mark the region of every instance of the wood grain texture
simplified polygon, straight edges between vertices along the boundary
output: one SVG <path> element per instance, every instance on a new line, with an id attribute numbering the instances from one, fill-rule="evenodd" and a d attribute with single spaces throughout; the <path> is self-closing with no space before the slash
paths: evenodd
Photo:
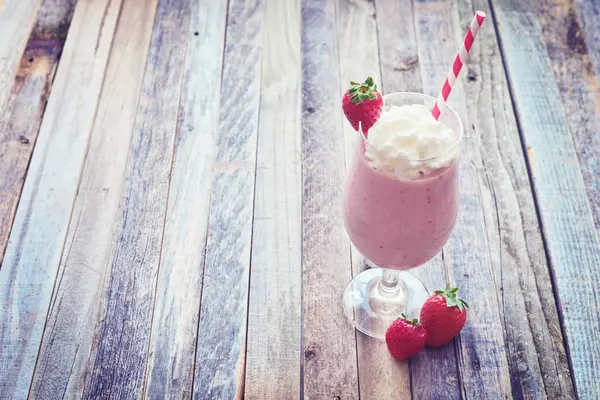
<path id="1" fill-rule="evenodd" d="M 42 399 L 82 397 L 88 371 L 88 361 L 92 350 L 94 334 L 98 319 L 111 247 L 113 240 L 130 144 L 156 7 L 156 1 L 136 0 L 127 0 L 124 4 L 117 26 L 90 140 L 88 155 L 85 163 L 63 254 L 37 363 L 31 395 Z"/>
<path id="2" fill-rule="evenodd" d="M 64 242 L 83 164 L 115 27 L 121 3 L 108 1 L 80 2 L 76 8 L 54 83 L 56 89 L 50 95 L 31 162 L 0 273 L 0 320 L 13 322 L 0 325 L 0 370 L 4 371 L 0 378 L 0 397 L 25 398 L 28 393 Z M 89 43 L 97 43 L 93 48 Z"/>
<path id="3" fill-rule="evenodd" d="M 245 398 L 272 400 L 301 398 L 300 382 L 301 360 L 301 151 L 301 52 L 300 0 L 267 0 L 265 4 L 261 94 L 255 192 L 248 327 L 248 337 L 246 361 Z"/>
<path id="4" fill-rule="evenodd" d="M 0 158 L 3 162 L 0 166 L 0 264 L 2 260 L 29 162 L 36 140 L 58 63 L 66 37 L 66 33 L 74 11 L 74 2 L 70 0 L 44 0 L 20 61 L 20 65 L 13 83 L 5 106 L 0 117 Z"/>
<path id="5" fill-rule="evenodd" d="M 382 87 L 385 93 L 404 92 L 422 92 L 421 75 L 415 31 L 412 0 L 376 0 L 376 6 L 378 41 L 382 78 Z"/>
<path id="6" fill-rule="evenodd" d="M 489 290 L 490 284 L 494 282 L 489 244 L 486 237 L 485 214 L 481 200 L 481 192 L 478 182 L 478 174 L 481 164 L 478 139 L 467 130 L 462 144 L 460 166 L 460 208 L 454 232 L 444 250 L 444 261 L 452 281 L 461 288 L 461 296 L 468 300 L 471 307 L 469 311 L 469 321 L 455 341 L 463 396 L 470 398 L 511 398 L 511 387 L 498 301 L 494 290 Z M 426 1 L 413 4 L 424 92 L 436 96 L 441 86 L 465 32 L 457 23 L 457 11 L 450 1 Z M 470 122 L 466 115 L 465 94 L 458 81 L 453 90 L 449 104 L 458 111 L 465 126 L 470 126 Z"/>
<path id="7" fill-rule="evenodd" d="M 555 0 L 541 0 L 532 4 L 539 20 L 542 36 L 560 93 L 565 111 L 566 119 L 570 128 L 595 222 L 596 230 L 600 229 L 600 163 L 599 155 L 600 151 L 600 79 L 600 64 L 594 69 L 594 57 L 600 62 L 600 44 L 595 42 L 600 36 L 600 5 L 582 4 L 580 8 L 589 9 L 579 15 L 590 24 L 588 12 L 596 16 L 598 31 L 597 38 L 591 37 L 591 32 L 586 36 L 581 26 L 572 0 L 563 0 L 559 3 Z"/>
<path id="8" fill-rule="evenodd" d="M 510 0 L 494 0 L 492 4 L 498 27 L 498 32 L 524 144 L 529 149 L 527 156 L 531 169 L 535 156 L 534 188 L 553 275 L 566 337 L 568 345 L 577 393 L 580 398 L 598 398 L 600 394 L 600 377 L 597 369 L 591 366 L 600 362 L 600 339 L 597 327 L 600 322 L 597 311 L 599 295 L 597 287 L 600 272 L 597 266 L 600 255 L 600 245 L 575 148 L 565 115 L 566 109 L 561 102 L 561 96 L 542 37 L 540 25 L 530 2 L 518 2 Z"/>
<path id="9" fill-rule="evenodd" d="M 168 202 L 152 329 L 149 348 L 145 397 L 152 399 L 189 398 L 192 392 L 198 319 L 202 284 L 204 257 L 213 175 L 216 134 L 219 118 L 219 101 L 227 3 L 219 0 L 199 2 L 191 2 L 188 43 L 181 97 L 172 171 L 168 197 Z"/>
<path id="10" fill-rule="evenodd" d="M 193 398 L 197 399 L 218 398 L 243 398 L 244 385 L 249 280 L 256 163 L 257 135 L 261 80 L 261 65 L 263 37 L 264 5 L 261 0 L 251 1 L 231 0 L 229 4 L 222 80 L 221 115 L 218 131 L 216 135 L 216 150 L 213 188 L 209 218 L 195 369 Z"/>
<path id="11" fill-rule="evenodd" d="M 588 50 L 588 54 L 595 69 L 596 77 L 600 77 L 600 3 L 596 0 L 574 0 L 574 3 L 577 16 L 573 18 L 577 23 L 581 24 L 581 29 L 570 24 L 565 26 L 559 27 L 564 29 L 566 27 L 571 28 L 571 42 L 575 41 L 580 43 L 578 39 L 583 39 Z M 572 1 L 555 0 L 556 4 L 566 4 L 566 6 L 556 8 L 560 10 L 567 10 L 572 9 Z"/>
<path id="12" fill-rule="evenodd" d="M 37 12 L 42 0 L 5 0 L 0 8 L 0 54 L 0 109 L 4 109 L 7 100 L 10 95 L 14 79 L 20 68 L 20 61 L 35 21 Z"/>
<path id="13" fill-rule="evenodd" d="M 343 225 L 341 210 L 345 172 L 345 153 L 340 102 L 341 88 L 339 76 L 340 71 L 334 3 L 315 0 L 303 0 L 302 5 L 302 103 L 303 107 L 302 130 L 302 141 L 303 195 L 302 199 L 303 243 L 303 350 L 304 354 L 303 375 L 304 396 L 309 399 L 337 398 L 344 399 L 357 399 L 359 395 L 355 335 L 353 327 L 346 321 L 341 302 L 341 295 L 351 276 L 350 243 Z"/>
<path id="14" fill-rule="evenodd" d="M 97 398 L 139 398 L 143 392 L 156 285 L 169 187 L 172 159 L 188 36 L 189 16 L 189 1 L 160 0 L 157 7 L 155 21 L 149 48 L 125 174 L 125 181 L 116 222 L 113 250 L 108 259 L 110 266 L 90 357 L 88 375 L 84 390 L 84 397 Z"/>
<path id="15" fill-rule="evenodd" d="M 573 398 L 573 389 L 542 239 L 516 121 L 494 27 L 487 25 L 479 31 L 477 40 L 479 45 L 473 48 L 463 71 L 462 81 L 471 125 L 469 134 L 478 139 L 482 163 L 479 178 L 487 235 L 503 326 L 508 358 L 513 396 L 517 398 Z M 487 1 L 476 0 L 463 3 L 458 7 L 461 32 L 465 31 L 475 9 L 481 9 L 491 16 Z M 486 23 L 494 21 L 491 17 Z"/>

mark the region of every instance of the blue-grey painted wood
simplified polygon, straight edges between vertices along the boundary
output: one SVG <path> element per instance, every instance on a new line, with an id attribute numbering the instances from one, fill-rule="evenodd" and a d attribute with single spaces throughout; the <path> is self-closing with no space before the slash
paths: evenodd
<path id="1" fill-rule="evenodd" d="M 346 321 L 341 302 L 341 294 L 351 277 L 350 243 L 344 227 L 341 210 L 345 172 L 345 154 L 342 122 L 340 73 L 335 10 L 334 2 L 324 2 L 320 0 L 303 0 L 301 12 L 302 20 L 302 183 L 303 187 L 302 208 L 303 233 L 302 237 L 303 309 L 303 388 L 305 397 L 311 399 L 357 399 L 359 395 L 355 335 L 353 327 Z"/>
<path id="2" fill-rule="evenodd" d="M 590 204 L 595 222 L 596 230 L 600 230 L 600 155 L 600 84 L 600 2 L 580 1 L 580 11 L 578 16 L 572 0 L 562 0 L 559 7 L 553 0 L 542 0 L 532 4 L 539 20 L 543 38 L 565 110 L 565 114 L 577 153 Z M 582 28 L 579 19 L 585 22 Z"/>
<path id="3" fill-rule="evenodd" d="M 568 345 L 576 389 L 580 398 L 590 399 L 600 397 L 600 374 L 594 366 L 600 363 L 599 301 L 600 295 L 597 283 L 600 279 L 600 243 L 595 226 L 573 140 L 565 115 L 565 107 L 561 102 L 561 94 L 556 82 L 542 37 L 540 25 L 529 1 L 493 0 L 492 5 L 498 25 L 498 32 L 524 144 L 528 148 L 527 156 L 532 174 L 539 215 L 540 215 L 564 329 Z"/>
<path id="4" fill-rule="evenodd" d="M 90 369 L 84 389 L 84 398 L 117 398 L 130 399 L 142 397 L 144 383 L 159 263 L 177 123 L 186 49 L 189 34 L 190 2 L 186 0 L 159 0 L 146 65 L 126 169 L 124 186 L 118 212 L 112 250 L 108 260 L 110 266 L 105 282 L 105 291 L 99 313 L 101 317 L 98 321 L 89 363 Z"/>
<path id="5" fill-rule="evenodd" d="M 42 0 L 0 0 L 0 38 L 3 38 L 0 42 L 0 109 L 4 109 L 7 99 L 9 98 L 15 75 L 18 71 L 22 54 L 32 30 L 33 25 L 36 20 L 36 16 Z"/>
<path id="6" fill-rule="evenodd" d="M 242 399 L 244 384 L 249 282 L 257 143 L 257 133 L 260 96 L 264 11 L 263 0 L 244 1 L 240 0 L 230 0 L 227 21 L 220 106 L 221 117 L 215 138 L 216 148 L 213 190 L 211 199 L 197 346 L 193 394 L 194 399 L 223 398 Z"/>
<path id="7" fill-rule="evenodd" d="M 380 59 L 382 79 L 382 86 L 384 93 L 405 92 L 422 92 L 421 72 L 419 62 L 413 10 L 413 0 L 379 0 L 375 2 L 376 10 L 379 55 Z"/>
<path id="8" fill-rule="evenodd" d="M 96 345 L 92 342 L 102 316 L 99 312 L 110 263 L 109 257 L 114 240 L 115 228 L 131 140 L 156 8 L 157 0 L 129 0 L 123 4 L 111 50 L 90 139 L 89 147 L 71 219 L 37 362 L 30 397 L 43 399 L 68 398 L 82 398 L 85 381 L 90 373 L 89 356 Z"/>
<path id="9" fill-rule="evenodd" d="M 245 399 L 300 399 L 301 343 L 301 165 L 301 51 L 300 0 L 265 0 L 260 113 L 259 123 L 252 248 L 245 386 Z"/>
<path id="10" fill-rule="evenodd" d="M 187 50 L 173 161 L 169 191 L 167 212 L 149 349 L 145 395 L 148 399 L 183 398 L 190 397 L 192 391 L 196 342 L 204 266 L 204 256 L 213 179 L 215 144 L 219 118 L 219 104 L 227 3 L 220 0 L 191 2 Z"/>
<path id="11" fill-rule="evenodd" d="M 5 106 L 0 106 L 1 113 L 0 118 L 0 171 L 0 265 L 4 254 L 32 152 L 34 148 L 56 70 L 64 44 L 75 6 L 73 0 L 45 0 L 41 6 L 35 23 L 21 57 L 19 67 L 12 83 Z M 19 38 L 16 33 L 10 40 L 3 41 L 0 52 L 5 51 L 7 47 L 14 47 Z M 4 37 L 1 31 L 8 28 L 0 18 L 0 37 Z M 0 75 L 7 74 L 12 77 L 1 63 Z M 20 6 L 26 9 L 28 5 L 24 3 Z M 28 24 L 21 24 L 20 27 L 28 27 Z"/>
<path id="12" fill-rule="evenodd" d="M 597 82 L 600 76 L 600 2 L 596 0 L 574 0 L 576 12 L 573 12 L 573 20 L 561 27 L 568 29 L 567 41 L 575 46 L 575 48 L 581 48 L 580 41 L 584 41 L 595 72 Z M 566 1 L 568 6 L 564 7 L 552 7 L 558 11 L 568 10 L 569 12 L 573 11 L 573 6 L 571 1 Z M 581 22 L 581 29 L 577 26 Z"/>
<path id="13" fill-rule="evenodd" d="M 449 280 L 460 287 L 459 294 L 469 302 L 468 322 L 455 340 L 462 395 L 467 398 L 509 398 L 511 394 L 510 379 L 498 301 L 495 290 L 490 290 L 490 285 L 493 281 L 490 247 L 486 234 L 485 211 L 482 205 L 478 166 L 482 165 L 478 145 L 478 138 L 466 130 L 463 137 L 460 162 L 460 208 L 453 234 L 443 250 L 444 262 L 448 272 Z M 419 62 L 424 93 L 437 96 L 463 38 L 466 30 L 458 20 L 458 9 L 449 1 L 415 1 L 413 10 L 418 46 Z M 448 103 L 458 111 L 465 127 L 472 126 L 467 111 L 464 91 L 459 80 L 454 87 Z M 483 44 L 476 41 L 471 51 L 477 51 Z M 464 23 L 470 23 L 471 16 Z M 481 30 L 489 28 L 484 25 Z"/>
<path id="14" fill-rule="evenodd" d="M 474 47 L 464 67 L 461 81 L 465 92 L 466 104 L 471 124 L 469 134 L 479 142 L 478 147 L 480 154 L 479 183 L 492 264 L 492 270 L 502 320 L 510 373 L 512 390 L 514 398 L 573 398 L 573 389 L 546 257 L 521 142 L 492 18 L 487 0 L 474 0 L 458 5 L 461 36 L 472 16 L 474 8 L 484 10 L 488 17 L 477 38 L 478 46 Z"/>
<path id="15" fill-rule="evenodd" d="M 65 238 L 84 160 L 115 27 L 121 5 L 119 1 L 106 1 L 80 2 L 76 7 L 54 83 L 55 90 L 50 95 L 31 162 L 0 273 L 0 335 L 0 398 L 27 398 Z"/>

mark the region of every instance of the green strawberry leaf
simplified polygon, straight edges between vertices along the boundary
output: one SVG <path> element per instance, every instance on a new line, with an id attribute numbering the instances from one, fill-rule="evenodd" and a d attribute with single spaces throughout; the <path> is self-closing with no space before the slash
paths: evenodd
<path id="1" fill-rule="evenodd" d="M 374 82 L 373 77 L 368 77 L 362 84 L 352 81 L 350 83 L 350 87 L 347 92 L 350 96 L 350 101 L 357 105 L 367 100 L 377 100 L 377 86 Z"/>
<path id="2" fill-rule="evenodd" d="M 448 308 L 453 307 L 458 307 L 459 310 L 462 311 L 466 308 L 470 308 L 469 307 L 468 303 L 461 298 L 457 297 L 458 287 L 453 287 L 447 282 L 445 290 L 435 290 L 435 294 L 441 294 L 446 301 L 446 305 Z"/>

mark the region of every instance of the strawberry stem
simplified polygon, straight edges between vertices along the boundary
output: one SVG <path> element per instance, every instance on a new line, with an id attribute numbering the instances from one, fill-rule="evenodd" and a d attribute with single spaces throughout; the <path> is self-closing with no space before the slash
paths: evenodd
<path id="1" fill-rule="evenodd" d="M 469 308 L 468 303 L 464 300 L 458 297 L 457 296 L 458 287 L 451 287 L 450 283 L 447 283 L 445 290 L 436 290 L 435 293 L 440 294 L 445 298 L 447 307 L 452 307 L 457 306 L 461 312 L 465 307 Z"/>
<path id="2" fill-rule="evenodd" d="M 409 319 L 403 312 L 401 315 L 401 318 L 410 324 L 417 325 L 419 325 L 418 320 L 419 319 L 415 318 Z"/>
<path id="3" fill-rule="evenodd" d="M 377 86 L 374 82 L 373 78 L 369 76 L 362 84 L 356 82 L 350 81 L 350 87 L 348 90 L 350 97 L 350 101 L 355 104 L 360 104 L 366 100 L 373 100 L 377 99 L 376 90 L 377 92 Z"/>

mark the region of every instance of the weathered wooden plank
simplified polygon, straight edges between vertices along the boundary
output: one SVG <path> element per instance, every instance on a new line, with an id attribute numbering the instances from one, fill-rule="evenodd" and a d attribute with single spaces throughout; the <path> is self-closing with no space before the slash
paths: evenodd
<path id="1" fill-rule="evenodd" d="M 47 106 L 34 152 L 0 273 L 0 320 L 13 322 L 0 324 L 0 384 L 1 396 L 24 399 L 28 393 L 57 271 L 83 164 L 110 48 L 120 7 L 120 1 L 79 2 L 76 8 L 54 84 Z"/>
<path id="2" fill-rule="evenodd" d="M 35 22 L 38 9 L 42 0 L 6 0 L 0 8 L 0 54 L 0 109 L 4 109 L 7 100 L 10 95 L 13 85 L 13 81 L 20 68 L 20 61 L 32 29 Z"/>
<path id="3" fill-rule="evenodd" d="M 421 74 L 418 55 L 413 14 L 412 0 L 377 0 L 376 7 L 378 40 L 382 79 L 382 87 L 386 93 L 403 92 L 422 92 Z"/>
<path id="4" fill-rule="evenodd" d="M 596 230 L 600 229 L 600 164 L 599 160 L 600 148 L 600 82 L 600 64 L 595 71 L 593 65 L 595 56 L 600 62 L 600 44 L 595 42 L 590 31 L 586 42 L 572 0 L 541 0 L 533 3 L 534 9 L 538 16 L 543 39 L 559 90 L 565 111 L 565 116 L 570 128 L 595 222 Z M 600 4 L 593 6 L 584 2 L 581 7 L 590 9 L 580 15 L 582 20 L 590 19 L 589 13 L 596 13 L 598 32 L 596 36 L 600 37 Z"/>
<path id="5" fill-rule="evenodd" d="M 302 98 L 303 108 L 302 131 L 302 183 L 303 187 L 302 210 L 303 232 L 302 238 L 303 270 L 303 347 L 304 361 L 303 388 L 305 397 L 311 399 L 333 398 L 358 399 L 356 344 L 353 327 L 346 321 L 341 302 L 341 293 L 351 278 L 350 244 L 344 228 L 341 214 L 345 171 L 345 153 L 340 98 L 342 91 L 340 83 L 336 23 L 334 3 L 315 0 L 303 0 L 302 5 Z"/>
<path id="6" fill-rule="evenodd" d="M 216 398 L 234 398 L 239 399 L 243 398 L 244 383 L 250 262 L 256 164 L 257 134 L 261 78 L 262 38 L 264 6 L 261 0 L 250 1 L 230 0 L 228 13 L 221 94 L 221 116 L 216 141 L 215 169 L 209 219 L 195 369 L 193 395 L 195 399 Z"/>
<path id="7" fill-rule="evenodd" d="M 90 357 L 88 376 L 84 390 L 84 396 L 92 398 L 138 398 L 143 394 L 148 348 L 164 225 L 175 135 L 177 124 L 185 55 L 187 47 L 190 5 L 189 1 L 159 0 L 150 43 L 125 173 L 125 181 L 116 222 L 113 250 L 108 259 L 110 266 Z"/>
<path id="8" fill-rule="evenodd" d="M 36 140 L 58 63 L 75 6 L 72 0 L 45 0 L 43 3 L 21 59 L 19 67 L 5 106 L 0 115 L 0 158 L 3 162 L 0 166 L 0 264 L 4 253 L 29 162 Z"/>
<path id="9" fill-rule="evenodd" d="M 597 265 L 600 258 L 600 245 L 575 148 L 565 115 L 566 108 L 561 102 L 561 96 L 542 37 L 540 25 L 529 1 L 493 0 L 492 5 L 499 27 L 498 32 L 524 144 L 528 149 L 527 156 L 532 173 L 539 214 L 541 219 L 563 323 L 564 333 L 567 339 L 576 388 L 580 398 L 598 398 L 600 394 L 600 373 L 592 366 L 600 363 L 600 334 L 597 328 L 600 323 L 598 312 L 600 294 L 597 288 L 600 272 Z M 528 59 L 527 63 L 518 60 Z"/>
<path id="10" fill-rule="evenodd" d="M 88 155 L 85 163 L 63 254 L 38 359 L 31 393 L 32 397 L 46 399 L 82 396 L 88 371 L 88 361 L 98 319 L 110 251 L 113 238 L 129 149 L 156 7 L 156 1 L 136 0 L 127 0 L 124 4 L 117 26 L 90 140 Z"/>
<path id="11" fill-rule="evenodd" d="M 261 94 L 255 191 L 248 326 L 248 337 L 246 362 L 245 399 L 300 399 L 301 343 L 301 118 L 301 53 L 300 0 L 267 0 L 265 4 Z"/>
<path id="12" fill-rule="evenodd" d="M 188 43 L 179 114 L 163 242 L 148 359 L 145 397 L 152 399 L 177 398 L 189 398 L 192 391 L 197 333 L 204 260 L 204 255 L 213 178 L 215 143 L 219 117 L 219 102 L 227 3 L 219 0 L 191 3 Z"/>
<path id="13" fill-rule="evenodd" d="M 573 16 L 571 22 L 567 25 L 559 27 L 562 29 L 567 28 L 567 43 L 572 44 L 575 49 L 580 48 L 582 38 L 588 49 L 588 55 L 595 70 L 597 79 L 600 77 L 600 3 L 596 0 L 574 0 L 577 17 Z M 571 1 L 555 0 L 552 4 L 554 11 L 563 12 L 573 10 Z M 581 28 L 575 25 L 581 22 Z M 564 5 L 557 7 L 556 3 Z M 541 21 L 543 27 L 545 22 Z"/>
<path id="14" fill-rule="evenodd" d="M 491 256 L 485 228 L 485 211 L 482 206 L 478 175 L 481 164 L 478 138 L 467 131 L 461 148 L 460 177 L 461 207 L 453 234 L 444 250 L 444 261 L 452 281 L 461 288 L 461 295 L 470 302 L 469 321 L 456 341 L 462 392 L 468 398 L 503 398 L 512 396 L 506 354 L 504 350 L 503 325 L 500 318 L 499 307 L 495 291 L 487 289 L 493 281 Z M 451 1 L 431 2 L 426 1 L 413 4 L 423 85 L 425 93 L 437 95 L 465 32 L 457 23 L 457 12 Z M 465 111 L 465 96 L 461 85 L 457 84 L 453 89 L 450 105 L 458 110 L 466 127 L 471 126 Z M 473 52 L 481 45 L 476 43 Z"/>
<path id="15" fill-rule="evenodd" d="M 478 35 L 479 46 L 474 47 L 466 64 L 462 79 L 471 125 L 470 135 L 480 140 L 481 166 L 479 182 L 495 282 L 504 329 L 513 397 L 518 398 L 573 398 L 573 390 L 542 239 L 523 153 L 495 30 L 488 24 Z M 474 9 L 482 9 L 490 15 L 487 1 L 475 0 L 458 6 L 459 19 L 463 24 L 461 31 L 465 31 Z"/>

